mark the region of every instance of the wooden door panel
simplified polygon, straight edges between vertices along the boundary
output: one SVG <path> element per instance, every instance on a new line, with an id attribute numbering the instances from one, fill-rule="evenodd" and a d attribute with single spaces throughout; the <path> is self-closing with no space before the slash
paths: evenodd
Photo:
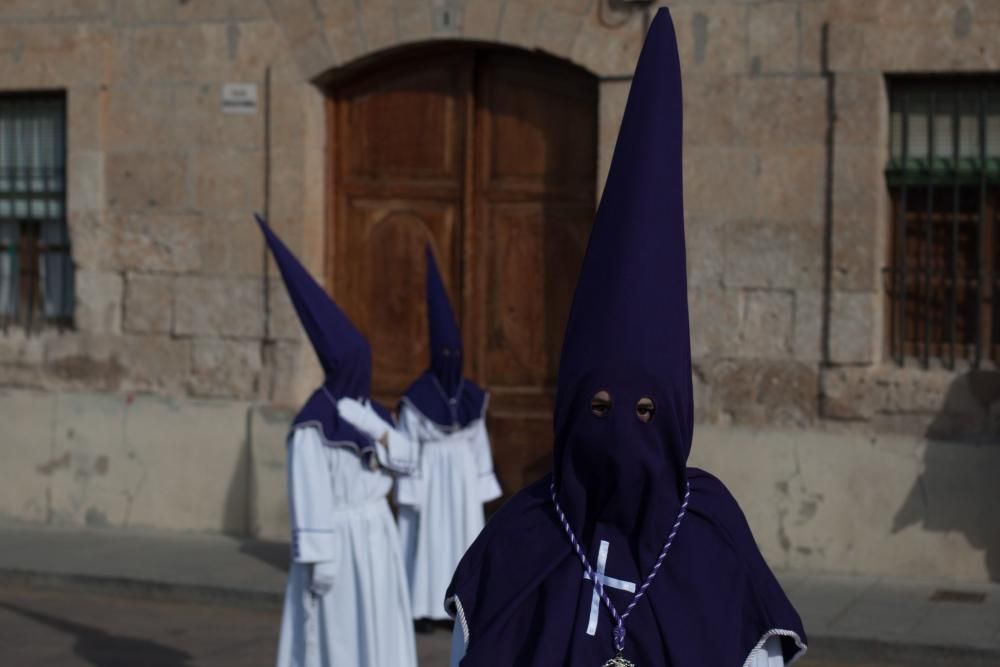
<path id="1" fill-rule="evenodd" d="M 547 473 L 551 468 L 552 419 L 551 412 L 544 414 L 533 413 L 527 416 L 505 412 L 500 412 L 491 407 L 488 425 L 494 456 L 494 468 L 506 497 L 514 493 Z"/>
<path id="2" fill-rule="evenodd" d="M 333 93 L 334 125 L 333 182 L 333 289 L 346 311 L 368 338 L 373 352 L 373 395 L 393 406 L 405 389 L 428 365 L 428 352 L 425 295 L 425 248 L 428 243 L 434 248 L 444 279 L 456 284 L 460 260 L 459 248 L 465 184 L 468 122 L 467 105 L 471 84 L 471 63 L 453 54 L 400 61 L 344 83 Z"/>
<path id="3" fill-rule="evenodd" d="M 343 185 L 378 186 L 389 189 L 405 185 L 423 187 L 450 186 L 458 197 L 464 170 L 464 98 L 467 85 L 467 68 L 459 62 L 432 62 L 424 69 L 393 72 L 373 83 L 367 80 L 361 86 L 345 89 L 344 94 L 351 101 L 341 107 Z"/>
<path id="4" fill-rule="evenodd" d="M 465 232 L 477 261 L 469 263 L 467 279 L 475 286 L 466 330 L 476 331 L 480 347 L 476 358 L 478 376 L 493 392 L 490 427 L 494 437 L 494 457 L 509 494 L 549 470 L 551 443 L 551 411 L 565 324 L 594 212 L 596 174 L 596 85 L 592 78 L 562 64 L 521 54 L 502 53 L 485 56 L 478 70 L 476 116 L 475 219 Z"/>
<path id="5" fill-rule="evenodd" d="M 565 68 L 538 64 L 533 58 L 503 55 L 487 58 L 479 82 L 479 120 L 482 125 L 480 185 L 485 191 L 533 197 L 578 199 L 592 205 L 596 163 L 596 89 L 590 77 Z"/>
<path id="6" fill-rule="evenodd" d="M 440 201 L 357 198 L 349 200 L 347 218 L 349 229 L 348 246 L 361 251 L 350 260 L 356 290 L 349 298 L 351 306 L 349 314 L 367 335 L 372 348 L 375 394 L 381 399 L 393 402 L 428 364 L 428 345 L 425 294 L 425 248 L 429 243 L 442 263 L 441 270 L 446 281 L 454 274 L 459 207 L 454 202 Z"/>
<path id="7" fill-rule="evenodd" d="M 397 57 L 392 63 L 357 73 L 332 91 L 331 112 L 331 263 L 334 294 L 372 343 L 374 365 L 373 389 L 376 397 L 391 404 L 427 364 L 428 348 L 424 293 L 424 245 L 432 243 L 463 329 L 467 375 L 492 392 L 489 421 L 496 467 L 508 496 L 549 469 L 552 401 L 564 328 L 593 213 L 596 180 L 597 80 L 571 66 L 541 55 L 455 45 Z"/>
<path id="8" fill-rule="evenodd" d="M 538 201 L 523 203 L 496 203 L 486 206 L 480 222 L 485 229 L 488 248 L 486 302 L 487 342 L 485 375 L 490 385 L 510 388 L 554 390 L 563 335 L 591 220 L 592 208 L 583 205 Z"/>

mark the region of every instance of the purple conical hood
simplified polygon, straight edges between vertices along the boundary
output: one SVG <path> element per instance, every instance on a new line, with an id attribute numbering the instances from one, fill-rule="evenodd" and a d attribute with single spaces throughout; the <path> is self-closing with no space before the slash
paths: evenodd
<path id="1" fill-rule="evenodd" d="M 559 370 L 558 405 L 563 413 L 579 379 L 599 367 L 639 367 L 662 383 L 684 432 L 690 437 L 692 420 L 691 362 L 688 317 L 682 174 L 682 98 L 680 68 L 673 29 L 666 14 L 653 21 L 635 72 L 603 195 L 595 218 L 567 324 Z"/>
<path id="2" fill-rule="evenodd" d="M 462 378 L 462 344 L 460 332 L 452 310 L 447 291 L 438 269 L 432 250 L 427 246 L 426 253 L 426 299 L 429 334 L 431 362 L 430 368 L 448 397 L 453 397 L 459 389 Z"/>
<path id="3" fill-rule="evenodd" d="M 406 391 L 404 399 L 431 421 L 447 429 L 464 428 L 474 421 L 483 417 L 487 402 L 487 394 L 473 382 L 463 376 L 463 347 L 460 331 L 450 303 L 447 290 L 436 263 L 432 249 L 428 246 L 426 250 L 426 295 L 430 350 L 430 367 Z"/>
<path id="4" fill-rule="evenodd" d="M 691 367 L 688 322 L 682 176 L 682 103 L 680 69 L 675 35 L 668 15 L 661 12 L 651 26 L 637 65 L 603 195 L 596 215 L 568 321 L 560 365 L 555 415 L 554 471 L 567 512 L 585 540 L 597 527 L 633 541 L 638 559 L 659 548 L 663 533 L 675 518 L 684 489 L 686 464 L 693 430 Z M 609 393 L 612 405 L 606 415 L 596 416 L 590 402 L 600 390 Z M 649 421 L 641 419 L 639 403 L 647 398 L 656 409 Z"/>
<path id="5" fill-rule="evenodd" d="M 367 341 L 333 300 L 308 272 L 260 216 L 255 216 L 284 281 L 288 294 L 325 373 L 325 386 L 335 398 L 347 397 L 356 398 L 369 396 L 371 384 L 371 352 Z"/>

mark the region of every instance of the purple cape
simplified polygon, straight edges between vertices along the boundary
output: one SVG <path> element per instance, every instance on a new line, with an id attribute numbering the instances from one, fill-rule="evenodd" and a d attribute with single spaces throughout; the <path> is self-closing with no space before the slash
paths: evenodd
<path id="1" fill-rule="evenodd" d="M 449 301 L 447 292 L 430 247 L 426 251 L 427 272 L 426 281 L 426 295 L 431 359 L 429 368 L 404 393 L 404 400 L 428 419 L 446 430 L 455 430 L 466 427 L 469 423 L 483 417 L 487 403 L 487 393 L 472 381 L 462 376 L 463 356 L 461 336 Z"/>
<path id="2" fill-rule="evenodd" d="M 325 383 L 313 393 L 293 421 L 293 428 L 308 425 L 318 427 L 327 445 L 353 448 L 370 464 L 375 453 L 373 440 L 339 417 L 336 401 L 344 397 L 360 399 L 369 397 L 371 384 L 371 354 L 369 344 L 327 293 L 314 279 L 260 216 L 255 217 L 283 278 L 288 294 L 325 373 Z M 373 406 L 380 415 L 391 423 L 389 413 L 381 406 L 373 402 Z"/>
<path id="3" fill-rule="evenodd" d="M 624 657 L 642 667 L 738 667 L 770 636 L 780 636 L 786 661 L 800 656 L 807 640 L 800 620 L 762 557 L 737 502 L 717 478 L 687 465 L 694 428 L 682 194 L 682 108 L 680 71 L 675 34 L 668 10 L 661 9 L 652 23 L 635 72 L 605 190 L 595 220 L 569 318 L 561 359 L 554 422 L 553 472 L 558 498 L 570 527 L 592 566 L 600 572 L 602 550 L 605 576 L 640 586 L 651 570 L 678 515 L 685 489 L 690 485 L 690 502 L 670 551 L 647 592 L 627 620 Z M 548 476 L 517 494 L 489 522 L 456 569 L 446 604 L 468 632 L 464 667 L 600 665 L 615 655 L 612 617 L 602 603 L 594 612 L 594 590 L 553 507 Z M 618 611 L 623 613 L 634 595 L 609 584 L 605 588 Z M 612 405 L 604 412 L 592 409 L 591 400 L 599 390 L 609 393 Z M 650 399 L 656 409 L 648 420 L 638 406 L 641 399 Z"/>

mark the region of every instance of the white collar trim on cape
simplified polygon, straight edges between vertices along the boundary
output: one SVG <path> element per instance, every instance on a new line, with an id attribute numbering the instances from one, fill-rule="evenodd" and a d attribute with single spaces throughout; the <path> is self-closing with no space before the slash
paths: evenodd
<path id="1" fill-rule="evenodd" d="M 790 630 L 774 628 L 765 633 L 750 652 L 747 658 L 743 664 L 743 667 L 751 667 L 754 659 L 754 653 L 762 648 L 768 639 L 775 636 L 782 637 L 789 637 L 794 640 L 798 649 L 797 653 L 785 665 L 791 665 L 802 657 L 807 651 L 807 646 L 796 632 Z"/>
<path id="2" fill-rule="evenodd" d="M 432 423 L 443 431 L 449 434 L 463 430 L 473 423 L 476 420 L 472 420 L 464 426 L 456 424 L 442 424 L 426 415 L 409 397 L 403 395 L 401 402 L 408 406 L 422 418 L 426 421 Z M 485 419 L 485 417 L 491 396 L 489 392 L 484 392 L 484 399 L 478 419 Z"/>

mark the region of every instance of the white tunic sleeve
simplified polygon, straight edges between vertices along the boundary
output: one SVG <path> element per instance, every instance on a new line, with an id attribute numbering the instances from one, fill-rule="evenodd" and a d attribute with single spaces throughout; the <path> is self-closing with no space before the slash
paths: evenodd
<path id="1" fill-rule="evenodd" d="M 780 637 L 774 636 L 770 636 L 766 641 L 762 647 L 757 649 L 751 653 L 746 662 L 744 667 L 784 667 L 785 663 L 783 657 Z"/>
<path id="2" fill-rule="evenodd" d="M 413 469 L 416 464 L 415 446 L 407 436 L 397 430 L 394 423 L 383 418 L 374 408 L 372 402 L 368 399 L 359 400 L 345 397 L 338 400 L 336 404 L 339 416 L 374 441 L 377 461 L 382 467 L 395 472 L 404 473 Z"/>
<path id="3" fill-rule="evenodd" d="M 382 424 L 385 429 L 385 443 L 376 441 L 376 449 L 378 461 L 381 466 L 396 473 L 405 474 L 412 472 L 417 466 L 417 448 L 415 443 L 405 431 L 397 429 L 395 425 L 383 419 L 372 407 L 370 402 L 365 401 L 364 405 L 368 413 L 368 418 Z"/>
<path id="4" fill-rule="evenodd" d="M 405 400 L 401 404 L 399 409 L 398 418 L 399 424 L 398 428 L 414 442 L 420 442 L 420 437 L 419 422 L 420 418 L 419 414 L 414 411 Z"/>
<path id="5" fill-rule="evenodd" d="M 466 644 L 464 634 L 460 622 L 456 619 L 454 626 L 451 647 L 451 655 L 449 663 L 449 667 L 459 667 L 460 661 L 464 658 L 466 650 Z"/>
<path id="6" fill-rule="evenodd" d="M 400 408 L 399 417 L 399 430 L 408 437 L 414 448 L 415 465 L 413 470 L 396 479 L 396 501 L 398 505 L 417 506 L 422 495 L 421 486 L 422 482 L 419 469 L 420 451 L 420 438 L 418 417 L 410 407 L 404 402 Z"/>
<path id="7" fill-rule="evenodd" d="M 330 560 L 338 553 L 337 536 L 329 522 L 330 510 L 335 506 L 331 484 L 331 460 L 326 454 L 324 444 L 314 427 L 296 428 L 291 435 L 288 447 L 288 482 L 292 529 L 293 560 L 302 563 L 313 563 Z"/>
<path id="8" fill-rule="evenodd" d="M 478 474 L 478 482 L 479 500 L 484 503 L 498 498 L 502 495 L 502 491 L 494 472 L 490 441 L 484 420 L 479 418 L 473 445 Z"/>
<path id="9" fill-rule="evenodd" d="M 416 446 L 407 436 L 390 427 L 386 434 L 386 445 L 381 442 L 376 443 L 378 461 L 381 466 L 396 473 L 403 474 L 411 473 L 417 466 Z"/>

